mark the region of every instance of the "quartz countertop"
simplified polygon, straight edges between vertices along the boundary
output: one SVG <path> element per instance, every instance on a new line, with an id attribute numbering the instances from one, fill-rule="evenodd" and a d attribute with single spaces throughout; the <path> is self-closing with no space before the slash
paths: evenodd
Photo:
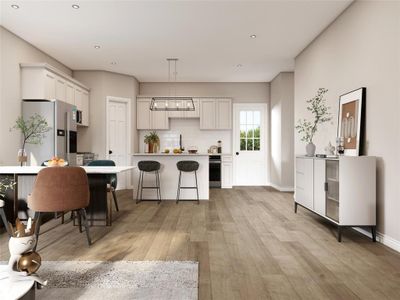
<path id="1" fill-rule="evenodd" d="M 172 152 L 168 153 L 133 153 L 132 156 L 208 156 L 212 155 L 219 156 L 229 156 L 232 154 L 224 153 L 199 153 L 191 154 L 187 152 L 179 153 L 176 154 Z"/>

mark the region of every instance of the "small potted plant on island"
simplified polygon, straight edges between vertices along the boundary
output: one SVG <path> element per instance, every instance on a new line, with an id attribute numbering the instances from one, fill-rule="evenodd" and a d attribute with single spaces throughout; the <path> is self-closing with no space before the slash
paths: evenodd
<path id="1" fill-rule="evenodd" d="M 148 153 L 156 153 L 158 152 L 160 140 L 158 134 L 154 131 L 150 132 L 148 133 L 150 134 L 145 135 L 144 139 L 144 143 L 148 145 Z"/>
<path id="2" fill-rule="evenodd" d="M 22 135 L 22 146 L 20 150 L 19 148 L 18 155 L 18 162 L 20 162 L 20 165 L 23 166 L 23 164 L 27 162 L 27 154 L 25 148 L 26 144 L 41 144 L 46 132 L 47 132 L 51 129 L 48 125 L 47 121 L 39 114 L 34 114 L 27 120 L 20 116 L 16 121 L 15 125 L 9 130 L 19 130 Z"/>
<path id="3" fill-rule="evenodd" d="M 332 118 L 331 114 L 329 111 L 330 107 L 326 105 L 326 100 L 323 96 L 329 91 L 324 88 L 319 88 L 316 96 L 306 101 L 308 104 L 307 110 L 310 111 L 314 118 L 310 121 L 305 119 L 299 119 L 298 123 L 295 127 L 297 131 L 301 136 L 301 141 L 307 142 L 306 149 L 307 156 L 314 156 L 315 154 L 316 147 L 313 141 L 314 136 L 318 129 L 318 125 L 320 125 L 331 120 Z"/>

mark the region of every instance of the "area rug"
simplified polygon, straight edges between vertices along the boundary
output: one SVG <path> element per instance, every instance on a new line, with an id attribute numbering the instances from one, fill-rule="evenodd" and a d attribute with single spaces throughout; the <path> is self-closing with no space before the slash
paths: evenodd
<path id="1" fill-rule="evenodd" d="M 36 299 L 55 299 L 60 300 L 69 299 L 191 299 L 198 299 L 198 262 L 188 261 L 128 261 L 106 262 L 74 261 L 44 261 L 37 274 L 48 281 L 48 285 L 42 289 L 36 292 Z"/>

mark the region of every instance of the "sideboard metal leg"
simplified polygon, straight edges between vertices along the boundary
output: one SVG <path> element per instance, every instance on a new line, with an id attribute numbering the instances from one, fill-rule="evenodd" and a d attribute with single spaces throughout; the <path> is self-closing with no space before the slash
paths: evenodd
<path id="1" fill-rule="evenodd" d="M 294 203 L 294 212 L 297 213 L 297 207 L 298 205 L 295 201 Z"/>
<path id="2" fill-rule="evenodd" d="M 341 242 L 342 240 L 342 226 L 338 226 L 338 237 L 337 238 L 338 242 Z"/>
<path id="3" fill-rule="evenodd" d="M 376 242 L 376 226 L 371 226 L 372 241 L 375 242 Z"/>

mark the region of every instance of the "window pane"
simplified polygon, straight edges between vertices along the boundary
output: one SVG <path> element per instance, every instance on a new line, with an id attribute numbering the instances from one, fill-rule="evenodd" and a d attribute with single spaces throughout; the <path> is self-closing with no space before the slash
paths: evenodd
<path id="1" fill-rule="evenodd" d="M 241 151 L 245 151 L 246 149 L 246 139 L 241 139 L 240 142 L 240 149 Z"/>
<path id="2" fill-rule="evenodd" d="M 246 123 L 249 124 L 253 124 L 253 111 L 247 111 L 247 118 Z"/>
<path id="3" fill-rule="evenodd" d="M 258 139 L 254 139 L 254 149 L 255 151 L 259 151 L 260 149 L 260 140 Z"/>
<path id="4" fill-rule="evenodd" d="M 254 137 L 256 138 L 260 138 L 260 126 L 255 126 L 254 133 Z"/>
<path id="5" fill-rule="evenodd" d="M 248 139 L 247 142 L 247 150 L 249 151 L 253 151 L 253 140 L 252 139 Z"/>
<path id="6" fill-rule="evenodd" d="M 240 124 L 246 124 L 246 111 L 240 111 Z"/>
<path id="7" fill-rule="evenodd" d="M 247 125 L 247 136 L 248 138 L 252 138 L 254 133 L 253 130 L 254 132 L 253 127 L 253 125 Z"/>
<path id="8" fill-rule="evenodd" d="M 259 125 L 260 125 L 260 111 L 254 111 L 254 123 L 252 124 Z"/>
<path id="9" fill-rule="evenodd" d="M 246 136 L 246 126 L 244 125 L 240 125 L 240 138 L 245 138 Z"/>

